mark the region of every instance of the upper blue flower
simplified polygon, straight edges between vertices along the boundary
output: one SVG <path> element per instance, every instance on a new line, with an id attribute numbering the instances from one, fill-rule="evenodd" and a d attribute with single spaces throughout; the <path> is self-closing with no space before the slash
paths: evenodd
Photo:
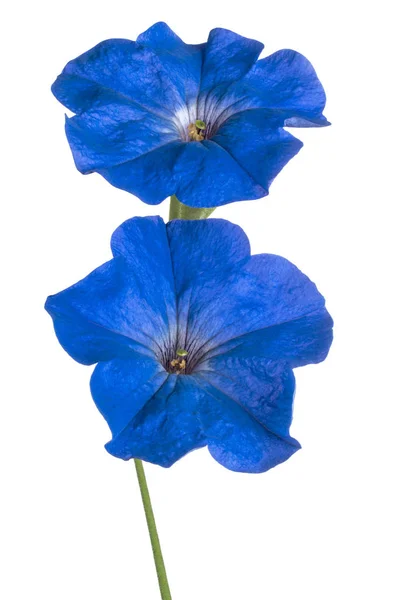
<path id="1" fill-rule="evenodd" d="M 164 23 L 157 23 L 138 37 L 137 42 L 121 39 L 106 40 L 68 64 L 51 88 L 59 101 L 77 115 L 66 120 L 66 131 L 77 168 L 83 173 L 98 172 L 113 185 L 135 195 L 148 204 L 157 204 L 174 193 L 182 203 L 194 207 L 216 207 L 233 201 L 255 199 L 267 195 L 271 182 L 283 167 L 301 149 L 302 143 L 282 128 L 286 126 L 301 127 L 329 125 L 322 113 L 325 103 L 325 93 L 310 62 L 302 55 L 292 50 L 281 50 L 264 59 L 257 60 L 263 46 L 260 42 L 245 38 L 225 29 L 213 29 L 206 44 L 187 45 Z"/>
<path id="2" fill-rule="evenodd" d="M 61 344 L 74 359 L 84 364 L 98 363 L 91 380 L 91 391 L 97 406 L 109 424 L 113 437 L 106 447 L 112 455 L 125 459 L 136 457 L 167 467 L 191 450 L 207 445 L 213 457 L 228 469 L 245 472 L 262 472 L 289 458 L 300 446 L 289 434 L 295 383 L 292 368 L 324 360 L 331 344 L 332 322 L 322 297 L 312 282 L 285 258 L 266 254 L 251 256 L 247 237 L 239 227 L 223 220 L 173 221 L 165 225 L 159 216 L 127 220 L 112 236 L 112 249 L 114 258 L 68 289 L 47 299 L 46 308 L 53 318 L 56 333 Z"/>

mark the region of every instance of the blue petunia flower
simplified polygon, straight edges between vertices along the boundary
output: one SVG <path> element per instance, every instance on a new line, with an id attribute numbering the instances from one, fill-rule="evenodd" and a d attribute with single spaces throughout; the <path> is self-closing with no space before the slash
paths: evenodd
<path id="1" fill-rule="evenodd" d="M 66 120 L 66 132 L 78 170 L 84 173 L 98 172 L 113 185 L 135 195 L 148 204 L 158 204 L 167 197 L 175 194 L 183 204 L 193 207 L 215 207 L 234 201 L 260 198 L 267 195 L 271 182 L 284 166 L 301 149 L 302 143 L 282 127 L 323 126 L 329 124 L 322 114 L 325 104 L 325 93 L 310 62 L 302 55 L 292 50 L 281 50 L 264 59 L 257 60 L 263 48 L 260 42 L 245 38 L 225 29 L 213 29 L 206 44 L 187 45 L 164 23 L 157 23 L 138 37 L 136 42 L 123 39 L 108 39 L 69 63 L 53 85 L 52 90 L 59 101 L 77 115 Z"/>
<path id="2" fill-rule="evenodd" d="M 55 331 L 62 346 L 77 361 L 84 364 L 98 363 L 92 375 L 91 390 L 96 405 L 111 427 L 112 439 L 105 447 L 111 454 L 122 459 L 139 458 L 167 467 L 190 451 L 207 445 L 211 454 L 220 463 L 233 471 L 262 472 L 289 458 L 301 446 L 289 434 L 295 385 L 293 368 L 325 360 L 332 340 L 332 321 L 325 307 L 324 299 L 311 281 L 285 258 L 266 254 L 251 256 L 248 239 L 239 227 L 225 220 L 173 221 L 165 225 L 159 216 L 129 219 L 114 232 L 111 243 L 114 258 L 68 289 L 48 298 L 46 308 L 54 320 Z"/>

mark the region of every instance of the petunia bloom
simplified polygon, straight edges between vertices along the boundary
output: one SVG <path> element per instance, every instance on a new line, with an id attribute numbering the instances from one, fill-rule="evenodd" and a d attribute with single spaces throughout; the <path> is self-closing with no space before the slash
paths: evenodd
<path id="1" fill-rule="evenodd" d="M 96 405 L 109 424 L 113 439 L 105 447 L 113 455 L 123 459 L 138 458 L 167 467 L 192 450 L 205 446 L 219 463 L 234 471 L 263 472 L 289 458 L 301 445 L 289 435 L 295 384 L 293 368 L 325 360 L 332 340 L 332 321 L 326 309 L 324 300 L 314 284 L 289 261 L 279 256 L 264 254 L 251 256 L 248 239 L 241 228 L 225 220 L 173 221 L 165 225 L 160 216 L 129 219 L 113 233 L 111 245 L 114 258 L 71 287 L 47 299 L 46 308 L 52 317 L 59 342 L 76 361 L 87 365 L 97 363 L 91 379 L 91 391 Z"/>
<path id="2" fill-rule="evenodd" d="M 325 93 L 312 65 L 304 56 L 292 50 L 281 50 L 266 58 L 258 60 L 264 44 L 220 28 L 212 30 L 206 43 L 194 45 L 184 43 L 165 23 L 157 23 L 138 37 L 136 42 L 123 39 L 106 40 L 67 64 L 51 88 L 56 98 L 76 115 L 66 120 L 66 133 L 78 170 L 84 174 L 98 172 L 113 185 L 135 195 L 148 204 L 157 204 L 174 193 L 182 203 L 192 207 L 214 207 L 235 201 L 261 198 L 268 194 L 270 184 L 283 167 L 301 149 L 302 143 L 282 127 L 323 126 L 329 124 L 322 114 L 325 104 Z"/>

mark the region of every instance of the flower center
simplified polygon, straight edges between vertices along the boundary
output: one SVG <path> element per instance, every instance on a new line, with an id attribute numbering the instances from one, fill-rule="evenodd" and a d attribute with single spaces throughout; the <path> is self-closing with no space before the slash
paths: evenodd
<path id="1" fill-rule="evenodd" d="M 187 366 L 186 358 L 189 353 L 184 349 L 178 349 L 176 352 L 176 357 L 169 361 L 169 369 L 167 369 L 170 373 L 181 374 L 185 373 Z"/>
<path id="2" fill-rule="evenodd" d="M 207 127 L 205 122 L 201 120 L 197 119 L 194 123 L 190 123 L 188 127 L 189 136 L 189 140 L 192 141 L 201 141 L 205 139 L 206 129 Z"/>
<path id="3" fill-rule="evenodd" d="M 207 353 L 207 344 L 203 341 L 199 339 L 194 339 L 186 338 L 185 346 L 180 346 L 178 341 L 176 344 L 167 344 L 164 346 L 159 346 L 159 351 L 156 355 L 157 359 L 167 372 L 171 374 L 182 375 L 189 375 L 195 371 Z"/>

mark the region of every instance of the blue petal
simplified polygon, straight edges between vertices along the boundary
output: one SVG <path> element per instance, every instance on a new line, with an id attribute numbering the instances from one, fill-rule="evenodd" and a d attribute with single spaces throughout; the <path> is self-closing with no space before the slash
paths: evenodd
<path id="1" fill-rule="evenodd" d="M 148 204 L 159 204 L 167 197 L 172 195 L 176 192 L 177 184 L 175 180 L 175 164 L 185 145 L 184 142 L 177 142 L 168 143 L 133 160 L 105 169 L 99 169 L 98 172 L 110 183 L 114 186 L 124 190 L 133 194 Z"/>
<path id="2" fill-rule="evenodd" d="M 210 118 L 210 112 L 215 104 L 216 98 L 221 96 L 231 83 L 244 77 L 248 71 L 252 68 L 264 46 L 258 41 L 246 38 L 226 29 L 218 28 L 211 31 L 206 45 L 199 98 L 198 99 L 198 117 L 208 122 Z"/>
<path id="3" fill-rule="evenodd" d="M 61 344 L 74 359 L 85 364 L 89 364 L 119 356 L 124 356 L 133 350 L 148 355 L 159 354 L 159 344 L 168 343 L 176 328 L 175 298 L 173 277 L 165 225 L 159 217 L 131 219 L 117 229 L 113 237 L 113 247 L 116 258 L 97 269 L 81 281 L 60 293 L 48 298 L 46 308 L 53 318 L 56 333 Z"/>
<path id="4" fill-rule="evenodd" d="M 198 391 L 191 381 L 191 376 L 182 376 L 170 375 L 167 381 L 127 426 L 106 445 L 106 449 L 113 455 L 126 460 L 135 457 L 166 467 L 170 466 L 189 451 L 205 446 L 206 442 L 199 417 Z"/>
<path id="5" fill-rule="evenodd" d="M 260 423 L 270 431 L 283 438 L 287 438 L 292 420 L 293 402 L 295 387 L 295 379 L 292 371 L 284 361 L 264 359 L 257 356 L 248 357 L 220 355 L 208 361 L 201 369 L 196 371 L 196 377 L 200 375 L 217 389 L 221 390 L 247 411 Z"/>
<path id="6" fill-rule="evenodd" d="M 318 362 L 326 356 L 332 339 L 332 322 L 325 308 L 325 301 L 313 283 L 290 262 L 281 257 L 270 255 L 260 255 L 252 257 L 238 268 L 210 279 L 204 276 L 204 280 L 194 287 L 190 299 L 190 307 L 187 318 L 187 326 L 190 338 L 199 340 L 197 349 L 208 357 L 235 350 L 235 355 L 248 356 L 264 356 L 270 358 L 293 360 L 294 364 L 308 362 Z M 246 346 L 246 334 L 251 334 L 250 339 L 255 339 L 257 343 Z"/>
<path id="7" fill-rule="evenodd" d="M 284 120 L 284 127 L 306 128 L 315 127 L 321 127 L 328 126 L 331 124 L 324 115 L 314 117 L 309 117 L 308 119 L 299 117 L 292 117 Z"/>
<path id="8" fill-rule="evenodd" d="M 235 159 L 230 153 L 212 140 L 206 140 L 202 142 L 191 142 L 184 145 L 176 163 L 174 170 L 177 184 L 175 193 L 181 202 L 192 207 L 211 207 L 220 206 L 234 201 L 259 198 L 265 196 L 267 192 Z"/>
<path id="9" fill-rule="evenodd" d="M 238 295 L 236 301 L 246 304 L 241 294 L 246 290 L 248 301 L 245 309 L 235 306 L 233 289 L 228 291 L 228 296 L 234 301 L 225 304 L 226 319 L 224 331 L 216 333 L 212 343 L 217 345 L 220 339 L 234 338 L 209 353 L 243 357 L 250 356 L 262 356 L 270 359 L 287 361 L 292 368 L 323 361 L 326 357 L 332 342 L 332 333 L 333 321 L 325 307 L 325 301 L 313 282 L 288 260 L 277 255 L 253 255 L 242 271 L 244 277 L 235 284 Z M 236 316 L 241 309 L 241 320 Z"/>
<path id="10" fill-rule="evenodd" d="M 110 312 L 109 304 L 119 296 L 122 280 L 120 264 L 115 261 L 110 261 L 97 269 L 80 282 L 57 294 L 48 297 L 45 307 L 53 319 L 55 332 L 62 347 L 77 361 L 88 365 L 103 360 L 109 360 L 116 356 L 125 356 L 134 351 L 149 353 L 146 339 L 146 346 L 142 346 L 143 340 L 131 338 L 117 304 Z"/>
<path id="11" fill-rule="evenodd" d="M 174 121 L 176 108 L 185 107 L 185 98 L 183 86 L 177 87 L 171 78 L 169 61 L 164 65 L 161 57 L 150 48 L 132 41 L 123 39 L 110 39 L 102 42 L 80 56 L 68 63 L 53 85 L 52 90 L 57 99 L 72 111 L 78 114 L 91 108 L 94 103 L 101 103 L 112 96 L 117 100 L 122 98 L 154 115 Z"/>
<path id="12" fill-rule="evenodd" d="M 280 120 L 280 125 L 295 126 L 316 126 L 329 125 L 322 113 L 325 106 L 326 98 L 324 90 L 311 63 L 302 55 L 292 50 L 281 50 L 257 62 L 244 78 L 230 87 L 224 98 L 225 110 L 233 103 L 235 112 L 252 108 L 264 108 L 273 111 Z"/>
<path id="13" fill-rule="evenodd" d="M 205 394 L 202 400 L 200 416 L 204 432 L 207 437 L 208 448 L 212 456 L 221 464 L 230 470 L 251 473 L 263 472 L 285 461 L 300 448 L 298 442 L 289 436 L 281 437 L 262 424 L 232 397 L 228 393 L 226 389 L 222 390 L 211 384 L 199 374 L 193 377 L 198 385 Z"/>
<path id="14" fill-rule="evenodd" d="M 276 176 L 292 157 L 296 155 L 303 143 L 284 130 L 271 125 L 270 112 L 262 110 L 249 110 L 236 114 L 228 119 L 213 138 L 213 141 L 223 147 L 238 163 L 242 168 L 248 172 L 254 181 L 268 193 L 269 187 Z"/>
<path id="15" fill-rule="evenodd" d="M 250 247 L 248 239 L 243 230 L 238 226 L 222 219 L 209 219 L 197 221 L 176 220 L 168 223 L 167 228 L 177 296 L 178 328 L 179 334 L 178 345 L 185 347 L 192 303 L 197 297 L 210 294 L 210 300 L 214 293 L 216 280 L 223 278 L 226 273 L 250 258 Z"/>
<path id="16" fill-rule="evenodd" d="M 166 225 L 177 294 L 207 279 L 211 280 L 215 275 L 229 270 L 240 265 L 250 257 L 250 244 L 245 232 L 238 226 L 225 219 L 211 219 L 194 221 L 179 220 L 171 221 Z"/>
<path id="17" fill-rule="evenodd" d="M 289 322 L 267 327 L 244 334 L 220 346 L 216 350 L 211 352 L 209 356 L 220 355 L 226 357 L 251 357 L 258 356 L 280 361 L 287 361 L 291 368 L 322 362 L 328 354 L 333 338 L 333 321 L 326 308 L 321 308 L 313 313 Z"/>
<path id="18" fill-rule="evenodd" d="M 206 46 L 202 73 L 201 90 L 229 81 L 231 82 L 241 78 L 251 69 L 264 47 L 263 44 L 255 40 L 244 37 L 226 29 L 220 28 L 215 28 L 210 32 Z"/>
<path id="19" fill-rule="evenodd" d="M 167 379 L 168 375 L 161 365 L 154 358 L 138 355 L 134 358 L 118 359 L 99 363 L 94 370 L 91 380 L 91 392 L 97 407 L 107 422 L 114 436 L 124 429 L 144 406 L 154 395 Z"/>
<path id="20" fill-rule="evenodd" d="M 81 173 L 86 173 L 115 166 L 132 160 L 155 149 L 179 138 L 176 128 L 168 121 L 150 114 L 123 99 L 118 99 L 105 105 L 93 107 L 80 115 L 66 120 L 66 133 L 74 158 L 76 166 Z"/>
<path id="21" fill-rule="evenodd" d="M 168 329 L 168 338 L 176 336 L 176 303 L 175 286 L 166 227 L 163 220 L 159 217 L 154 217 L 138 217 L 127 220 L 119 227 L 114 232 L 111 239 L 111 248 L 115 258 L 124 260 L 136 298 L 132 297 L 137 311 L 143 303 L 143 310 L 147 311 L 151 330 L 162 339 L 165 325 Z M 142 323 L 146 323 L 147 319 L 142 315 Z M 161 319 L 161 325 L 156 324 Z"/>
<path id="22" fill-rule="evenodd" d="M 197 119 L 195 108 L 199 91 L 203 61 L 205 44 L 194 45 L 186 44 L 163 22 L 158 22 L 137 38 L 138 43 L 153 50 L 160 57 L 164 69 L 168 74 L 173 85 L 180 90 L 181 97 L 185 99 L 186 106 L 188 107 L 188 120 L 187 125 Z"/>

